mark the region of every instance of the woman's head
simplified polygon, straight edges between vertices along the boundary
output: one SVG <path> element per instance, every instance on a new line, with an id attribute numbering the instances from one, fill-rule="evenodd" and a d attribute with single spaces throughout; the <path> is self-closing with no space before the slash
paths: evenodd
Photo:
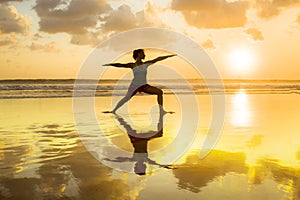
<path id="1" fill-rule="evenodd" d="M 137 49 L 133 51 L 133 57 L 136 61 L 138 58 L 143 59 L 145 58 L 144 50 L 142 49 Z"/>

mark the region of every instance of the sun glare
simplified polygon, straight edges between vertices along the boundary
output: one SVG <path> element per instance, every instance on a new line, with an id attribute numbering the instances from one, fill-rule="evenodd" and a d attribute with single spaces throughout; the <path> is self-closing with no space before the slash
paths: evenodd
<path id="1" fill-rule="evenodd" d="M 252 53 L 250 49 L 242 48 L 239 49 L 236 49 L 229 53 L 229 63 L 231 68 L 237 72 L 241 73 L 244 72 L 248 72 L 253 67 L 254 61 L 254 56 L 253 51 Z"/>
<path id="2" fill-rule="evenodd" d="M 244 126 L 248 126 L 250 121 L 251 116 L 249 108 L 248 96 L 247 95 L 243 90 L 240 90 L 238 93 L 233 96 L 233 98 L 231 122 L 234 126 L 242 127 Z"/>

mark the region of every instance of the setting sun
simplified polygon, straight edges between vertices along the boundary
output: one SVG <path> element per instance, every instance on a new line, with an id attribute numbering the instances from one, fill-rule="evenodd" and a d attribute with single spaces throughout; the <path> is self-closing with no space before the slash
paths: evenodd
<path id="1" fill-rule="evenodd" d="M 252 53 L 250 49 L 242 48 L 238 48 L 240 49 L 236 49 L 230 52 L 229 57 L 229 65 L 234 71 L 239 72 L 245 72 L 250 71 L 254 64 L 254 60 L 255 60 L 253 52 Z"/>

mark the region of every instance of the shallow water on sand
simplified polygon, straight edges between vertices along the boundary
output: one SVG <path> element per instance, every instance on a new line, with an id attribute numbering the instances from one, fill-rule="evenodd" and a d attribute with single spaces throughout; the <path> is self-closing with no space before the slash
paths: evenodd
<path id="1" fill-rule="evenodd" d="M 137 161 L 133 154 L 134 148 L 127 131 L 134 131 L 138 134 L 147 133 L 157 130 L 159 123 L 159 116 L 154 107 L 156 100 L 154 96 L 140 96 L 133 98 L 129 105 L 130 115 L 121 109 L 118 116 L 101 113 L 111 107 L 111 99 L 107 97 L 99 97 L 95 99 L 95 113 L 97 124 L 86 118 L 85 123 L 75 124 L 72 108 L 72 99 L 68 98 L 40 99 L 0 99 L 0 199 L 152 199 L 164 197 L 164 199 L 300 199 L 300 128 L 299 124 L 300 102 L 300 96 L 295 94 L 285 95 L 274 94 L 268 95 L 247 94 L 242 90 L 226 97 L 226 114 L 223 131 L 213 151 L 203 159 L 199 159 L 199 153 L 203 142 L 206 137 L 211 118 L 211 100 L 209 96 L 203 95 L 198 96 L 199 112 L 200 119 L 197 131 L 197 137 L 188 151 L 174 163 L 164 163 L 159 156 L 150 156 L 146 158 L 156 162 L 145 162 L 146 170 L 146 175 L 138 175 L 134 173 Z M 175 114 L 167 114 L 163 119 L 163 133 L 148 141 L 147 148 L 149 154 L 164 147 L 172 142 L 177 136 L 182 122 L 180 105 L 174 96 L 166 95 L 164 101 L 167 110 L 175 111 Z M 111 154 L 113 145 L 128 152 L 123 159 L 117 159 L 118 154 Z M 169 167 L 160 167 L 156 164 L 173 164 Z M 107 160 L 102 160 L 94 155 L 107 156 Z M 100 127 L 105 136 L 99 134 L 99 130 L 93 127 Z M 89 147 L 84 146 L 82 141 L 89 141 Z M 173 151 L 177 151 L 183 146 L 179 144 Z M 81 133 L 77 130 L 89 130 Z M 89 152 L 92 148 L 96 152 Z"/>

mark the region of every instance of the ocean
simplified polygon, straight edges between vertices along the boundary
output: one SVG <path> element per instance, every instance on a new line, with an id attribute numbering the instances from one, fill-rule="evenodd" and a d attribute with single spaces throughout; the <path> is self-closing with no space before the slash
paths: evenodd
<path id="1" fill-rule="evenodd" d="M 84 80 L 62 79 L 32 79 L 27 80 L 0 80 L 0 99 L 29 98 L 53 98 L 72 97 L 75 89 L 77 97 L 92 96 L 98 96 L 125 95 L 131 80 L 120 80 L 122 81 L 114 80 Z M 180 80 L 149 80 L 149 83 L 162 89 L 166 95 L 174 93 L 177 94 L 190 94 L 205 95 L 213 93 L 218 93 L 233 94 L 242 89 L 242 90 L 248 94 L 300 94 L 300 80 L 240 80 L 236 79 L 217 81 L 219 80 L 210 80 L 206 81 L 198 79 Z"/>

